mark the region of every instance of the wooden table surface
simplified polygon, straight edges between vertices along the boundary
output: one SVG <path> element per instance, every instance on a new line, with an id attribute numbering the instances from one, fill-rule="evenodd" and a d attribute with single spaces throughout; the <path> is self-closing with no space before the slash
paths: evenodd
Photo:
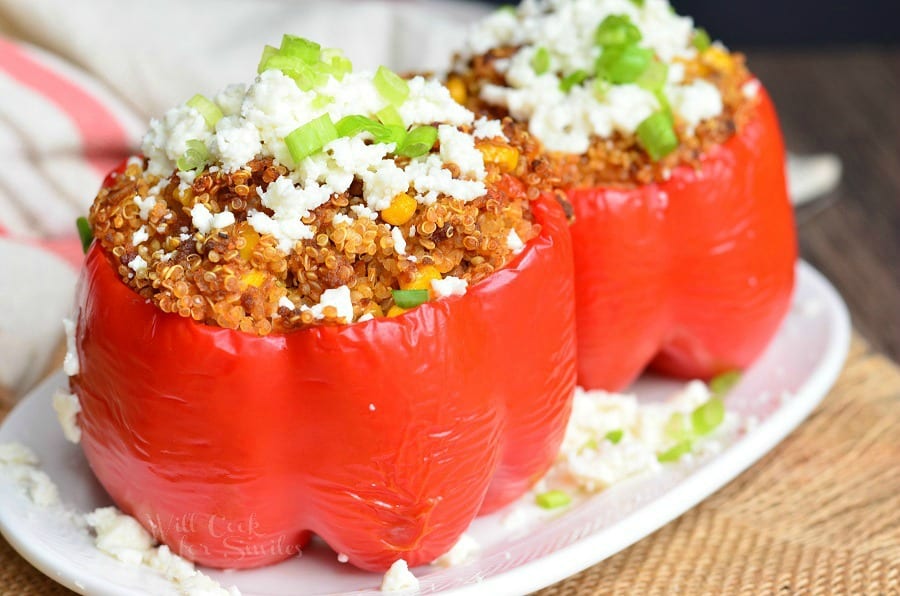
<path id="1" fill-rule="evenodd" d="M 844 166 L 841 186 L 832 194 L 798 211 L 801 255 L 829 277 L 847 301 L 856 328 L 878 349 L 896 361 L 900 360 L 900 48 L 847 48 L 831 50 L 747 50 L 749 67 L 759 76 L 774 97 L 782 122 L 789 150 L 800 153 L 832 152 L 840 156 Z"/>

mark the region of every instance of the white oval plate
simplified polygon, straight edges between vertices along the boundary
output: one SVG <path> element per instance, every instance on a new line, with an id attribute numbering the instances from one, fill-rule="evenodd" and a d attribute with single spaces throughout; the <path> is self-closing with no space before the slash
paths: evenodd
<path id="1" fill-rule="evenodd" d="M 443 592 L 459 594 L 520 594 L 542 588 L 599 562 L 658 529 L 717 490 L 769 451 L 800 423 L 822 399 L 839 375 L 849 347 L 850 329 L 846 306 L 828 281 L 806 263 L 798 264 L 798 284 L 791 311 L 765 355 L 746 373 L 728 398 L 729 409 L 758 420 L 758 425 L 736 437 L 716 455 L 666 467 L 661 474 L 627 482 L 579 501 L 560 515 L 534 519 L 529 526 L 512 529 L 502 523 L 505 511 L 476 520 L 468 533 L 482 545 L 481 553 L 468 563 L 449 569 L 428 566 L 415 569 L 422 593 Z M 175 594 L 175 587 L 150 570 L 122 564 L 95 549 L 87 533 L 72 526 L 59 510 L 37 508 L 9 480 L 0 476 L 0 529 L 12 546 L 49 577 L 82 594 L 114 595 L 137 594 Z M 36 389 L 15 409 L 0 428 L 0 443 L 18 441 L 30 446 L 41 459 L 45 471 L 57 482 L 65 504 L 83 512 L 111 503 L 95 480 L 79 448 L 64 441 L 50 404 L 51 393 L 66 380 L 59 373 Z M 248 571 L 208 571 L 222 586 L 236 585 L 244 595 L 267 596 L 333 593 L 376 594 L 382 577 L 338 563 L 334 553 L 316 541 L 301 556 L 272 567 Z M 684 384 L 659 378 L 644 377 L 632 389 L 643 400 L 659 400 Z"/>

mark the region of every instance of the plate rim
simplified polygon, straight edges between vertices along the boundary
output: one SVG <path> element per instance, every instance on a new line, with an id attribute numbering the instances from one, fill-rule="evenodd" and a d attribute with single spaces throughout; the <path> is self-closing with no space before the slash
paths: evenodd
<path id="1" fill-rule="evenodd" d="M 750 433 L 691 474 L 667 493 L 665 498 L 652 501 L 599 532 L 593 532 L 557 550 L 476 583 L 453 588 L 442 593 L 463 596 L 494 594 L 521 594 L 538 590 L 572 576 L 618 553 L 666 525 L 718 491 L 768 453 L 799 425 L 825 397 L 841 373 L 850 347 L 851 329 L 849 312 L 841 296 L 827 278 L 805 261 L 797 261 L 797 280 L 813 285 L 815 296 L 823 301 L 830 327 L 825 352 L 803 384 L 791 397 L 791 407 L 779 409 L 757 427 L 760 432 Z M 11 528 L 5 512 L 0 509 L 0 532 L 16 552 L 47 577 L 80 594 L 122 594 L 121 587 L 107 585 L 91 575 L 59 571 L 57 563 L 59 559 L 23 540 Z M 59 384 L 59 371 L 30 391 L 8 415 L 0 426 L 0 431 L 11 423 L 22 406 L 32 395 L 45 389 L 50 384 Z"/>

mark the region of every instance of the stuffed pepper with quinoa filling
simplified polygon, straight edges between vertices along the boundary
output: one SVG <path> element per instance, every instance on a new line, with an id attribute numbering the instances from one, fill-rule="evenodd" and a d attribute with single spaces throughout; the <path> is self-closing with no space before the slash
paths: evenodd
<path id="1" fill-rule="evenodd" d="M 512 116 L 545 145 L 576 213 L 572 232 L 575 257 L 579 383 L 589 388 L 620 389 L 649 365 L 672 375 L 704 378 L 749 365 L 766 346 L 786 312 L 793 286 L 796 243 L 792 213 L 786 193 L 783 141 L 771 101 L 738 54 L 732 54 L 662 0 L 538 0 L 523 3 L 518 10 L 502 9 L 474 27 L 447 83 L 455 98 L 477 112 L 495 117 Z"/>
<path id="2" fill-rule="evenodd" d="M 115 502 L 178 553 L 198 563 L 223 568 L 260 567 L 295 555 L 315 533 L 360 568 L 383 570 L 402 558 L 411 566 L 429 562 L 450 549 L 477 514 L 493 510 L 522 495 L 548 470 L 563 437 L 575 381 L 575 342 L 571 248 L 564 209 L 538 185 L 538 145 L 529 135 L 475 115 L 455 102 L 441 83 L 417 77 L 406 81 L 384 67 L 373 73 L 355 73 L 342 53 L 287 35 L 279 48 L 267 48 L 253 84 L 230 86 L 212 99 L 198 95 L 152 122 L 140 156 L 110 175 L 89 210 L 93 237 L 80 282 L 70 384 L 81 405 L 82 446 L 92 468 Z"/>

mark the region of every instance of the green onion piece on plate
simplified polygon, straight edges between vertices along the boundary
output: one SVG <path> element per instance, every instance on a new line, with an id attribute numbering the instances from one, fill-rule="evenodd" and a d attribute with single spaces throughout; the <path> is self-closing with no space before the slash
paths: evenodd
<path id="1" fill-rule="evenodd" d="M 432 126 L 420 126 L 411 130 L 405 137 L 395 152 L 396 154 L 412 158 L 421 156 L 430 152 L 436 141 L 438 136 L 438 130 Z"/>
<path id="2" fill-rule="evenodd" d="M 203 168 L 206 164 L 209 157 L 207 147 L 202 141 L 196 140 L 189 140 L 186 144 L 187 147 L 184 153 L 178 159 L 176 163 L 178 170 L 183 171 L 195 170 Z"/>
<path id="3" fill-rule="evenodd" d="M 554 509 L 566 506 L 571 503 L 571 497 L 565 492 L 561 490 L 551 490 L 546 492 L 536 495 L 535 501 L 538 506 L 545 509 Z"/>
<path id="4" fill-rule="evenodd" d="M 294 161 L 298 163 L 307 157 L 321 151 L 325 145 L 338 138 L 338 131 L 327 113 L 299 127 L 287 135 L 285 142 Z"/>
<path id="5" fill-rule="evenodd" d="M 668 78 L 668 65 L 661 61 L 653 60 L 635 82 L 639 86 L 654 93 L 661 92 Z"/>
<path id="6" fill-rule="evenodd" d="M 429 298 L 429 291 L 424 289 L 414 289 L 412 290 L 393 290 L 392 292 L 395 304 L 399 307 L 404 309 L 413 308 L 427 302 Z"/>
<path id="7" fill-rule="evenodd" d="M 678 442 L 692 438 L 693 433 L 687 417 L 682 412 L 676 412 L 671 415 L 664 428 L 664 435 L 673 441 Z"/>
<path id="8" fill-rule="evenodd" d="M 321 109 L 330 104 L 334 102 L 334 97 L 329 95 L 323 94 L 319 94 L 312 100 L 311 105 L 312 109 L 316 110 Z"/>
<path id="9" fill-rule="evenodd" d="M 404 126 L 404 121 L 394 105 L 389 105 L 376 113 L 377 117 L 382 124 L 389 126 Z"/>
<path id="10" fill-rule="evenodd" d="M 597 61 L 597 74 L 614 84 L 623 84 L 635 82 L 647 69 L 653 60 L 653 50 L 633 45 L 625 46 L 606 46 Z"/>
<path id="11" fill-rule="evenodd" d="M 380 66 L 377 71 L 373 79 L 373 83 L 379 94 L 393 106 L 399 106 L 406 100 L 410 92 L 408 83 L 398 75 L 384 66 Z"/>
<path id="12" fill-rule="evenodd" d="M 711 379 L 709 383 L 709 388 L 712 394 L 717 397 L 723 397 L 732 390 L 735 385 L 740 381 L 742 375 L 741 371 L 735 370 L 731 370 L 720 374 Z"/>
<path id="13" fill-rule="evenodd" d="M 699 28 L 694 31 L 694 34 L 692 40 L 692 44 L 698 51 L 703 52 L 711 46 L 711 39 L 707 31 L 703 28 Z"/>
<path id="14" fill-rule="evenodd" d="M 76 226 L 82 245 L 84 253 L 86 253 L 94 239 L 92 229 L 86 217 L 78 217 L 76 220 Z"/>
<path id="15" fill-rule="evenodd" d="M 624 436 L 624 432 L 621 428 L 616 430 L 610 431 L 604 436 L 606 440 L 613 444 L 618 444 Z"/>
<path id="16" fill-rule="evenodd" d="M 717 428 L 723 421 L 725 417 L 725 408 L 724 401 L 718 397 L 713 397 L 705 403 L 697 407 L 691 414 L 691 420 L 694 432 L 700 436 L 707 435 Z"/>
<path id="17" fill-rule="evenodd" d="M 286 34 L 283 36 L 279 52 L 283 55 L 288 56 L 297 57 L 306 63 L 311 65 L 319 62 L 321 52 L 321 48 L 320 44 L 298 36 Z"/>
<path id="18" fill-rule="evenodd" d="M 666 451 L 657 455 L 658 461 L 662 463 L 670 463 L 678 461 L 685 455 L 691 452 L 692 448 L 692 442 L 689 440 L 685 440 L 678 443 Z"/>
<path id="19" fill-rule="evenodd" d="M 551 58 L 549 51 L 544 47 L 540 47 L 536 51 L 531 60 L 530 64 L 532 68 L 537 75 L 542 75 L 549 71 Z"/>
<path id="20" fill-rule="evenodd" d="M 278 48 L 269 45 L 265 45 L 263 51 L 263 52 L 258 65 L 257 73 L 261 73 L 266 70 L 266 65 L 271 57 L 275 56 L 279 52 Z"/>
<path id="21" fill-rule="evenodd" d="M 214 128 L 216 124 L 224 115 L 218 105 L 201 94 L 196 94 L 186 102 L 186 105 L 195 109 L 203 116 L 207 124 L 210 128 Z"/>
<path id="22" fill-rule="evenodd" d="M 654 161 L 658 161 L 668 155 L 677 148 L 679 143 L 671 118 L 666 112 L 661 111 L 653 114 L 640 123 L 636 132 L 639 141 Z"/>
<path id="23" fill-rule="evenodd" d="M 568 93 L 573 87 L 582 83 L 588 78 L 589 74 L 583 70 L 578 70 L 564 77 L 560 82 L 559 86 L 561 91 Z"/>
<path id="24" fill-rule="evenodd" d="M 638 27 L 633 24 L 630 18 L 626 15 L 608 15 L 600 24 L 595 31 L 594 38 L 595 44 L 602 47 L 615 46 L 621 46 L 634 44 L 642 39 L 642 35 Z"/>

